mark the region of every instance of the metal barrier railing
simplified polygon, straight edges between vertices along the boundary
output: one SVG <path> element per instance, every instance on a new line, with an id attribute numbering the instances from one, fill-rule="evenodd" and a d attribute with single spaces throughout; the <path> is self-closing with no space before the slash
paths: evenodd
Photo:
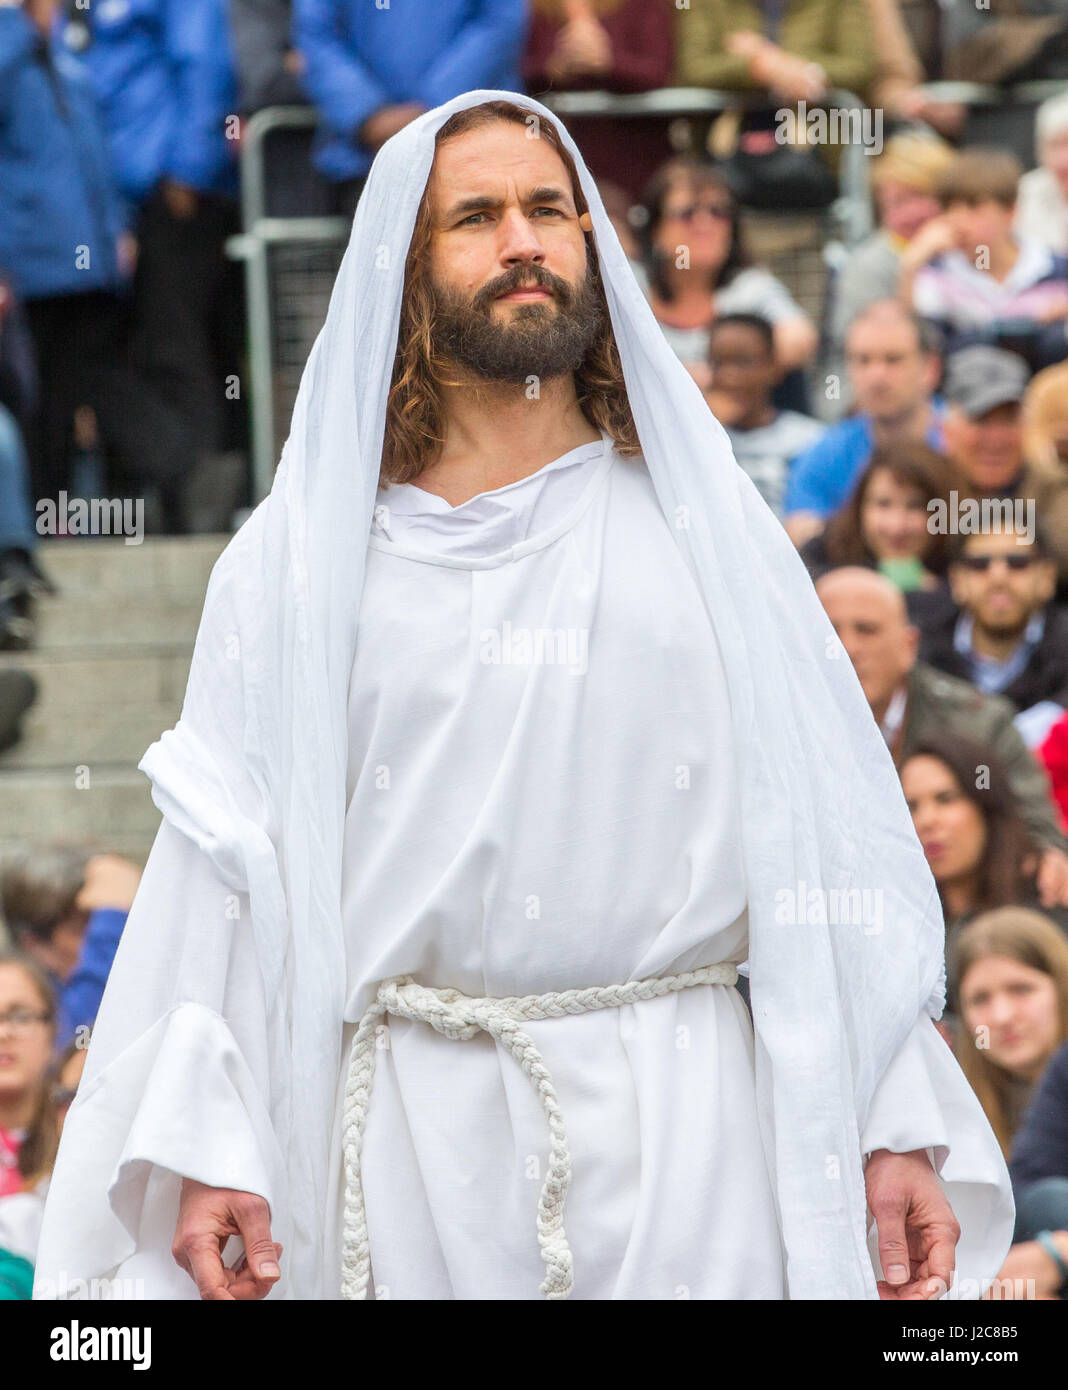
<path id="1" fill-rule="evenodd" d="M 286 434 L 304 363 L 325 318 L 331 288 L 350 232 L 350 219 L 339 217 L 276 218 L 269 215 L 265 145 L 271 133 L 278 130 L 314 130 L 318 124 L 318 114 L 310 107 L 269 107 L 254 114 L 245 125 L 240 152 L 242 233 L 227 240 L 227 254 L 244 262 L 246 279 L 253 506 L 270 491 L 282 441 Z"/>
<path id="2" fill-rule="evenodd" d="M 665 88 L 650 92 L 621 95 L 598 91 L 549 94 L 540 98 L 548 108 L 563 117 L 624 118 L 695 118 L 718 115 L 728 110 L 768 109 L 775 100 L 766 92 L 732 92 L 699 88 Z M 857 244 L 871 229 L 868 160 L 861 143 L 847 142 L 838 147 L 841 151 L 838 173 L 839 195 L 830 212 L 846 245 Z M 865 109 L 859 97 L 843 89 L 834 89 L 808 107 L 834 107 L 845 111 Z"/>

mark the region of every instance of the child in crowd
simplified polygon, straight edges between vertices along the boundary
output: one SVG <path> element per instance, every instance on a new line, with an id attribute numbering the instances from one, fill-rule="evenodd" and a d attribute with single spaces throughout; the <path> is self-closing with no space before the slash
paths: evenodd
<path id="1" fill-rule="evenodd" d="M 1034 371 L 1068 357 L 1068 261 L 1045 245 L 1013 232 L 1021 165 L 1011 152 L 976 147 L 962 152 L 937 180 L 936 189 L 942 213 L 923 228 L 902 255 L 900 293 L 924 317 L 934 323 L 944 335 L 946 353 L 981 342 L 1021 353 Z"/>
<path id="2" fill-rule="evenodd" d="M 722 315 L 709 328 L 709 364 L 712 382 L 705 399 L 728 434 L 737 460 L 777 516 L 781 516 L 787 476 L 794 459 L 824 433 L 825 426 L 810 417 L 791 410 L 778 410 L 771 397 L 783 373 L 776 360 L 773 324 L 765 318 L 748 312 Z"/>

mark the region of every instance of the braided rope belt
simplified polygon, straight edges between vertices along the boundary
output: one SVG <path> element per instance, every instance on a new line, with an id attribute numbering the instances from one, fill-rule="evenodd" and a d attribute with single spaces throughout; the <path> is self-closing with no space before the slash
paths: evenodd
<path id="1" fill-rule="evenodd" d="M 547 1299 L 565 1299 L 573 1286 L 572 1257 L 563 1224 L 563 1210 L 571 1176 L 571 1161 L 563 1118 L 550 1072 L 533 1040 L 520 1026 L 522 1022 L 574 1015 L 635 1003 L 703 984 L 733 985 L 739 976 L 735 965 L 722 963 L 676 974 L 620 984 L 517 997 L 470 997 L 453 988 L 438 989 L 421 985 L 408 975 L 385 979 L 352 1038 L 343 1112 L 343 1140 L 345 1175 L 341 1291 L 343 1299 L 366 1299 L 370 1275 L 370 1254 L 362 1180 L 362 1145 L 374 1073 L 378 1021 L 388 1014 L 426 1023 L 448 1038 L 464 1042 L 483 1030 L 506 1048 L 534 1086 L 548 1122 L 551 1140 L 548 1170 L 540 1195 L 536 1234 L 547 1273 L 539 1291 Z"/>

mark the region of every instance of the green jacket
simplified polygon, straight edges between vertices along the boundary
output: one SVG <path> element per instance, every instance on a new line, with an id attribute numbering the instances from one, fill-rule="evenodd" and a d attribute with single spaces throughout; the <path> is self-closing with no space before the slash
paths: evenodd
<path id="1" fill-rule="evenodd" d="M 1042 848 L 1065 848 L 1066 843 L 1051 799 L 1047 774 L 1025 744 L 1013 721 L 1016 711 L 1008 700 L 982 693 L 967 682 L 945 674 L 919 662 L 913 668 L 908 681 L 908 698 L 900 742 L 894 753 L 898 767 L 925 741 L 936 745 L 940 735 L 949 732 L 967 740 L 992 747 L 1002 763 L 1020 806 L 1021 814 L 1036 844 Z"/>
<path id="2" fill-rule="evenodd" d="M 867 0 L 783 0 L 783 14 L 777 35 L 765 35 L 787 51 L 823 66 L 830 86 L 844 88 L 864 98 L 876 72 L 876 55 Z M 752 0 L 689 0 L 689 8 L 676 8 L 676 84 L 686 86 L 745 90 L 757 87 L 747 73 L 747 60 L 726 52 L 725 41 L 729 34 L 747 29 L 765 34 L 764 11 Z"/>

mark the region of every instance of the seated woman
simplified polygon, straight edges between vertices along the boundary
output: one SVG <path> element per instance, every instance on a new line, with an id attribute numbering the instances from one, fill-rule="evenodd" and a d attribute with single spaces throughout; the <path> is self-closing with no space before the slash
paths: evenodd
<path id="1" fill-rule="evenodd" d="M 810 319 L 770 271 L 751 265 L 741 240 L 738 208 L 726 182 L 713 165 L 687 156 L 670 160 L 659 169 L 647 187 L 639 207 L 641 260 L 631 264 L 667 340 L 704 390 L 710 385 L 709 328 L 720 315 L 743 313 L 760 315 L 772 322 L 777 366 L 787 374 L 807 363 L 817 350 L 818 334 Z"/>
<path id="2" fill-rule="evenodd" d="M 1005 906 L 1039 907 L 1036 883 L 1037 855 L 1000 761 L 992 749 L 953 735 L 941 735 L 936 743 L 923 743 L 902 764 L 901 781 L 907 803 L 942 901 L 947 927 L 947 951 L 951 955 L 956 936 L 976 914 Z M 1066 909 L 1054 908 L 1048 912 L 1062 929 L 1068 930 Z"/>
<path id="3" fill-rule="evenodd" d="M 1068 941 L 1046 916 L 1024 908 L 1008 907 L 981 915 L 963 929 L 953 945 L 952 962 L 956 983 L 953 1004 L 961 1020 L 953 1049 L 1011 1165 L 1017 1209 L 1014 1243 L 999 1274 L 998 1297 L 1064 1297 L 1068 1258 L 1068 1205 L 1063 1178 L 1040 1185 L 1018 1185 L 1017 1146 L 1035 1141 L 1029 1130 L 1049 1116 L 1048 1106 L 1039 1105 L 1056 1055 L 1063 1069 L 1068 1028 Z"/>
<path id="4" fill-rule="evenodd" d="M 830 518 L 823 532 L 802 545 L 800 553 L 814 580 L 831 569 L 854 564 L 879 570 L 904 592 L 911 622 L 920 628 L 945 618 L 954 608 L 946 582 L 946 537 L 929 530 L 929 503 L 946 497 L 950 479 L 945 460 L 927 445 L 905 440 L 877 447 L 846 504 Z"/>

